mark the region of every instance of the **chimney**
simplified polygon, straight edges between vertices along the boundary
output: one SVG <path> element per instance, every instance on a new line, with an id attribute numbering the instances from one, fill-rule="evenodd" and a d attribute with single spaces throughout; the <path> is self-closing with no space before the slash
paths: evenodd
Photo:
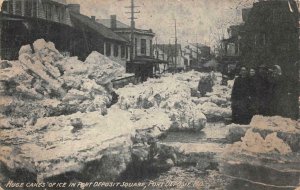
<path id="1" fill-rule="evenodd" d="M 96 21 L 96 17 L 95 16 L 91 16 L 91 20 L 94 21 Z"/>
<path id="2" fill-rule="evenodd" d="M 80 4 L 68 4 L 67 6 L 68 8 L 71 12 L 80 13 Z"/>
<path id="3" fill-rule="evenodd" d="M 111 29 L 116 29 L 117 28 L 117 24 L 116 15 L 111 15 Z"/>

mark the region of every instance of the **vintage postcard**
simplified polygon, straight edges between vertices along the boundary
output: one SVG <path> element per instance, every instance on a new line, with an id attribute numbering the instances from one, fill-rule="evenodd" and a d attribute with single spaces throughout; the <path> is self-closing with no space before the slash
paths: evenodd
<path id="1" fill-rule="evenodd" d="M 300 0 L 5 0 L 0 1 L 0 190 L 88 190 L 92 189 L 127 190 L 300 190 L 300 146 L 299 93 L 300 35 Z"/>

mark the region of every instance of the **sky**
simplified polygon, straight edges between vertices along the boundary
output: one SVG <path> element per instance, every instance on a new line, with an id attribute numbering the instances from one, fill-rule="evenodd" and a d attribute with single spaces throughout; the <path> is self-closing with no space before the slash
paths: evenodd
<path id="1" fill-rule="evenodd" d="M 175 18 L 177 25 L 177 33 L 178 43 L 185 44 L 188 42 L 197 42 L 213 46 L 217 41 L 217 40 L 227 33 L 226 29 L 229 25 L 237 23 L 241 21 L 241 9 L 244 7 L 251 7 L 254 1 L 255 0 L 135 0 L 135 4 L 140 7 L 136 8 L 140 13 L 136 15 L 136 27 L 143 29 L 152 29 L 156 35 L 154 41 L 158 43 L 174 43 L 175 39 Z M 79 3 L 81 6 L 81 13 L 90 16 L 96 16 L 97 19 L 105 19 L 110 18 L 110 15 L 117 14 L 117 19 L 126 24 L 130 25 L 129 14 L 125 14 L 130 10 L 125 7 L 130 5 L 131 0 L 66 0 L 70 3 Z M 4 0 L 0 0 L 1 3 Z"/>
<path id="2" fill-rule="evenodd" d="M 214 45 L 219 37 L 227 33 L 226 29 L 230 24 L 234 24 L 241 21 L 241 9 L 244 7 L 251 7 L 254 0 L 135 0 L 135 4 L 140 7 L 136 8 L 140 13 L 136 15 L 136 28 L 151 29 L 156 33 L 157 43 L 174 43 L 175 39 L 175 18 L 177 25 L 177 34 L 178 42 L 184 44 L 188 42 L 197 42 L 210 45 Z M 131 0 L 68 0 L 68 2 L 77 3 L 81 3 L 81 13 L 90 16 L 94 15 L 96 18 L 101 19 L 110 18 L 110 15 L 115 14 L 117 15 L 117 19 L 129 25 L 131 20 L 127 19 L 131 16 L 125 13 L 130 10 L 125 7 L 130 5 Z"/>
<path id="3" fill-rule="evenodd" d="M 235 24 L 241 21 L 241 8 L 252 6 L 254 0 L 135 0 L 135 4 L 140 7 L 136 8 L 140 13 L 135 15 L 137 16 L 136 25 L 137 28 L 147 29 L 151 28 L 156 35 L 157 43 L 174 43 L 175 39 L 175 18 L 177 25 L 177 33 L 178 43 L 185 44 L 188 42 L 197 42 L 210 45 L 214 45 L 220 37 L 227 33 L 227 27 L 231 24 Z M 124 7 L 131 5 L 130 4 L 131 0 L 68 0 L 69 3 L 81 3 L 81 13 L 89 16 L 93 15 L 100 19 L 110 18 L 110 15 L 115 14 L 117 15 L 117 19 L 129 25 L 130 23 L 130 14 L 126 14 L 130 9 Z"/>

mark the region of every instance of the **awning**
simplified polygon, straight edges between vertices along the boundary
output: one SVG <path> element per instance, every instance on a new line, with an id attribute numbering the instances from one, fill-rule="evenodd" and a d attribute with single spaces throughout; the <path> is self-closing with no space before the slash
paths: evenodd
<path id="1" fill-rule="evenodd" d="M 24 19 L 19 18 L 15 18 L 3 16 L 1 14 L 0 19 L 0 21 L 24 21 Z"/>

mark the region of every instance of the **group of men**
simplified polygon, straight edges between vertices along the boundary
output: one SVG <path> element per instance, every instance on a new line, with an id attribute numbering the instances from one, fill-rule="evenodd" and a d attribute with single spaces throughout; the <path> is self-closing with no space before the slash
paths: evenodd
<path id="1" fill-rule="evenodd" d="M 262 65 L 258 68 L 258 72 L 256 69 L 252 68 L 248 71 L 246 67 L 241 67 L 239 75 L 235 80 L 232 91 L 231 99 L 232 101 L 232 122 L 240 124 L 249 124 L 251 120 L 254 115 L 273 116 L 277 115 L 294 119 L 297 119 L 299 110 L 298 103 L 297 80 L 294 84 L 290 81 L 283 77 L 282 71 L 280 66 L 276 65 L 269 67 L 264 66 L 266 65 Z"/>

